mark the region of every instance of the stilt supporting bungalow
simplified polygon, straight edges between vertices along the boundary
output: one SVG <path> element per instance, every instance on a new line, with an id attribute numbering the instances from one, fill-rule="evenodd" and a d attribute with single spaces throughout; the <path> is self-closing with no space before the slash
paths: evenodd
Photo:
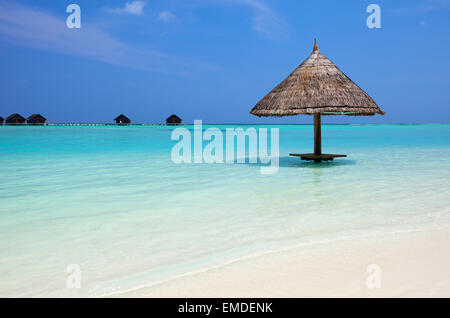
<path id="1" fill-rule="evenodd" d="M 339 157 L 346 157 L 346 155 L 322 154 L 321 127 L 321 115 L 359 115 L 372 116 L 376 114 L 385 114 L 369 96 L 343 73 L 339 69 L 335 64 L 319 52 L 316 40 L 315 40 L 312 54 L 282 82 L 268 94 L 252 109 L 250 113 L 257 116 L 291 116 L 301 114 L 314 115 L 314 152 L 303 154 L 289 154 L 292 156 L 299 157 L 303 160 L 313 160 L 317 162 L 332 160 Z"/>

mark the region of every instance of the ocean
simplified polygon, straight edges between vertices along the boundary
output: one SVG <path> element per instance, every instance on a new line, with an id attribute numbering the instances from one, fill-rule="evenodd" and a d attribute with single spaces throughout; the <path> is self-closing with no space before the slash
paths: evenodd
<path id="1" fill-rule="evenodd" d="M 289 157 L 289 153 L 307 153 L 313 150 L 313 128 L 309 125 L 263 125 L 259 126 L 219 125 L 219 129 L 242 127 L 279 128 L 280 159 L 278 173 L 266 175 L 260 173 L 261 164 L 175 164 L 171 158 L 171 151 L 176 142 L 171 140 L 172 127 L 158 126 L 0 126 L 0 297 L 95 297 L 113 295 L 147 286 L 164 283 L 178 277 L 203 271 L 245 258 L 299 246 L 327 242 L 332 247 L 334 241 L 345 238 L 377 237 L 399 233 L 438 229 L 450 226 L 450 125 L 322 125 L 322 146 L 325 153 L 348 154 L 347 158 L 322 163 L 304 162 L 297 158 Z M 67 283 L 74 273 L 67 271 L 72 263 L 79 269 L 80 289 Z"/>

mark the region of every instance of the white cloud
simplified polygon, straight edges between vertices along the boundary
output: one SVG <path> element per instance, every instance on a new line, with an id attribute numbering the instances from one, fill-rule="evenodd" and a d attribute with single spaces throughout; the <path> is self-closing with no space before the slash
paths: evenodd
<path id="1" fill-rule="evenodd" d="M 114 8 L 106 9 L 109 13 L 123 14 L 142 15 L 144 7 L 147 4 L 143 1 L 134 1 L 130 2 L 126 2 L 123 8 Z"/>
<path id="2" fill-rule="evenodd" d="M 269 37 L 274 38 L 278 38 L 282 36 L 286 33 L 286 22 L 282 19 L 268 6 L 261 0 L 209 0 L 217 3 L 234 4 L 244 5 L 252 9 L 254 13 L 254 16 L 252 21 L 253 23 L 252 27 L 258 34 Z"/>
<path id="3" fill-rule="evenodd" d="M 169 73 L 182 73 L 192 66 L 204 68 L 215 67 L 199 61 L 175 56 L 137 47 L 121 41 L 99 28 L 83 23 L 81 29 L 67 29 L 65 16 L 55 16 L 47 12 L 34 7 L 29 7 L 17 4 L 0 2 L 0 41 L 45 51 L 86 58 L 111 64 L 139 69 Z"/>
<path id="4" fill-rule="evenodd" d="M 257 32 L 261 34 L 270 35 L 278 26 L 278 19 L 276 15 L 272 10 L 259 0 L 240 0 L 245 4 L 253 8 L 256 12 L 256 16 L 253 20 L 253 27 Z"/>
<path id="5" fill-rule="evenodd" d="M 157 20 L 160 21 L 168 23 L 177 21 L 176 20 L 176 16 L 170 12 L 168 11 L 163 11 L 159 13 Z"/>

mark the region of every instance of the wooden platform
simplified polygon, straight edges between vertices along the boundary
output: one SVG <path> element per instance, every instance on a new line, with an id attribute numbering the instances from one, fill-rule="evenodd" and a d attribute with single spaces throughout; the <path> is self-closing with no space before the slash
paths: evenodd
<path id="1" fill-rule="evenodd" d="M 317 155 L 310 153 L 308 154 L 290 154 L 290 156 L 299 157 L 303 160 L 313 160 L 317 162 L 326 161 L 331 161 L 335 158 L 347 157 L 346 155 L 334 154 L 325 154 Z"/>

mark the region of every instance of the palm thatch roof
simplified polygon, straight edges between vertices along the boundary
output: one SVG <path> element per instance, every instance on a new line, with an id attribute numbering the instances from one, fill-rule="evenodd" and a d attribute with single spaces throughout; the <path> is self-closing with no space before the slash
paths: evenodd
<path id="1" fill-rule="evenodd" d="M 312 54 L 283 81 L 268 94 L 252 109 L 250 113 L 257 116 L 290 116 L 300 114 L 351 115 L 365 115 L 386 114 L 377 105 L 370 96 L 344 74 L 340 70 L 336 65 L 323 55 L 319 51 L 316 40 Z"/>
<path id="2" fill-rule="evenodd" d="M 167 124 L 180 124 L 182 123 L 182 119 L 181 118 L 174 114 L 173 114 L 167 118 L 166 121 Z"/>
<path id="3" fill-rule="evenodd" d="M 17 113 L 13 113 L 15 114 L 12 114 L 6 118 L 6 123 L 9 124 L 20 124 L 25 123 L 26 119 L 19 114 Z"/>
<path id="4" fill-rule="evenodd" d="M 30 123 L 37 121 L 38 122 L 45 122 L 47 119 L 43 116 L 40 114 L 36 114 L 36 113 L 31 115 L 27 118 L 27 122 Z"/>
<path id="5" fill-rule="evenodd" d="M 123 114 L 121 114 L 115 118 L 114 121 L 116 121 L 116 123 L 131 123 L 131 121 L 128 117 Z"/>

